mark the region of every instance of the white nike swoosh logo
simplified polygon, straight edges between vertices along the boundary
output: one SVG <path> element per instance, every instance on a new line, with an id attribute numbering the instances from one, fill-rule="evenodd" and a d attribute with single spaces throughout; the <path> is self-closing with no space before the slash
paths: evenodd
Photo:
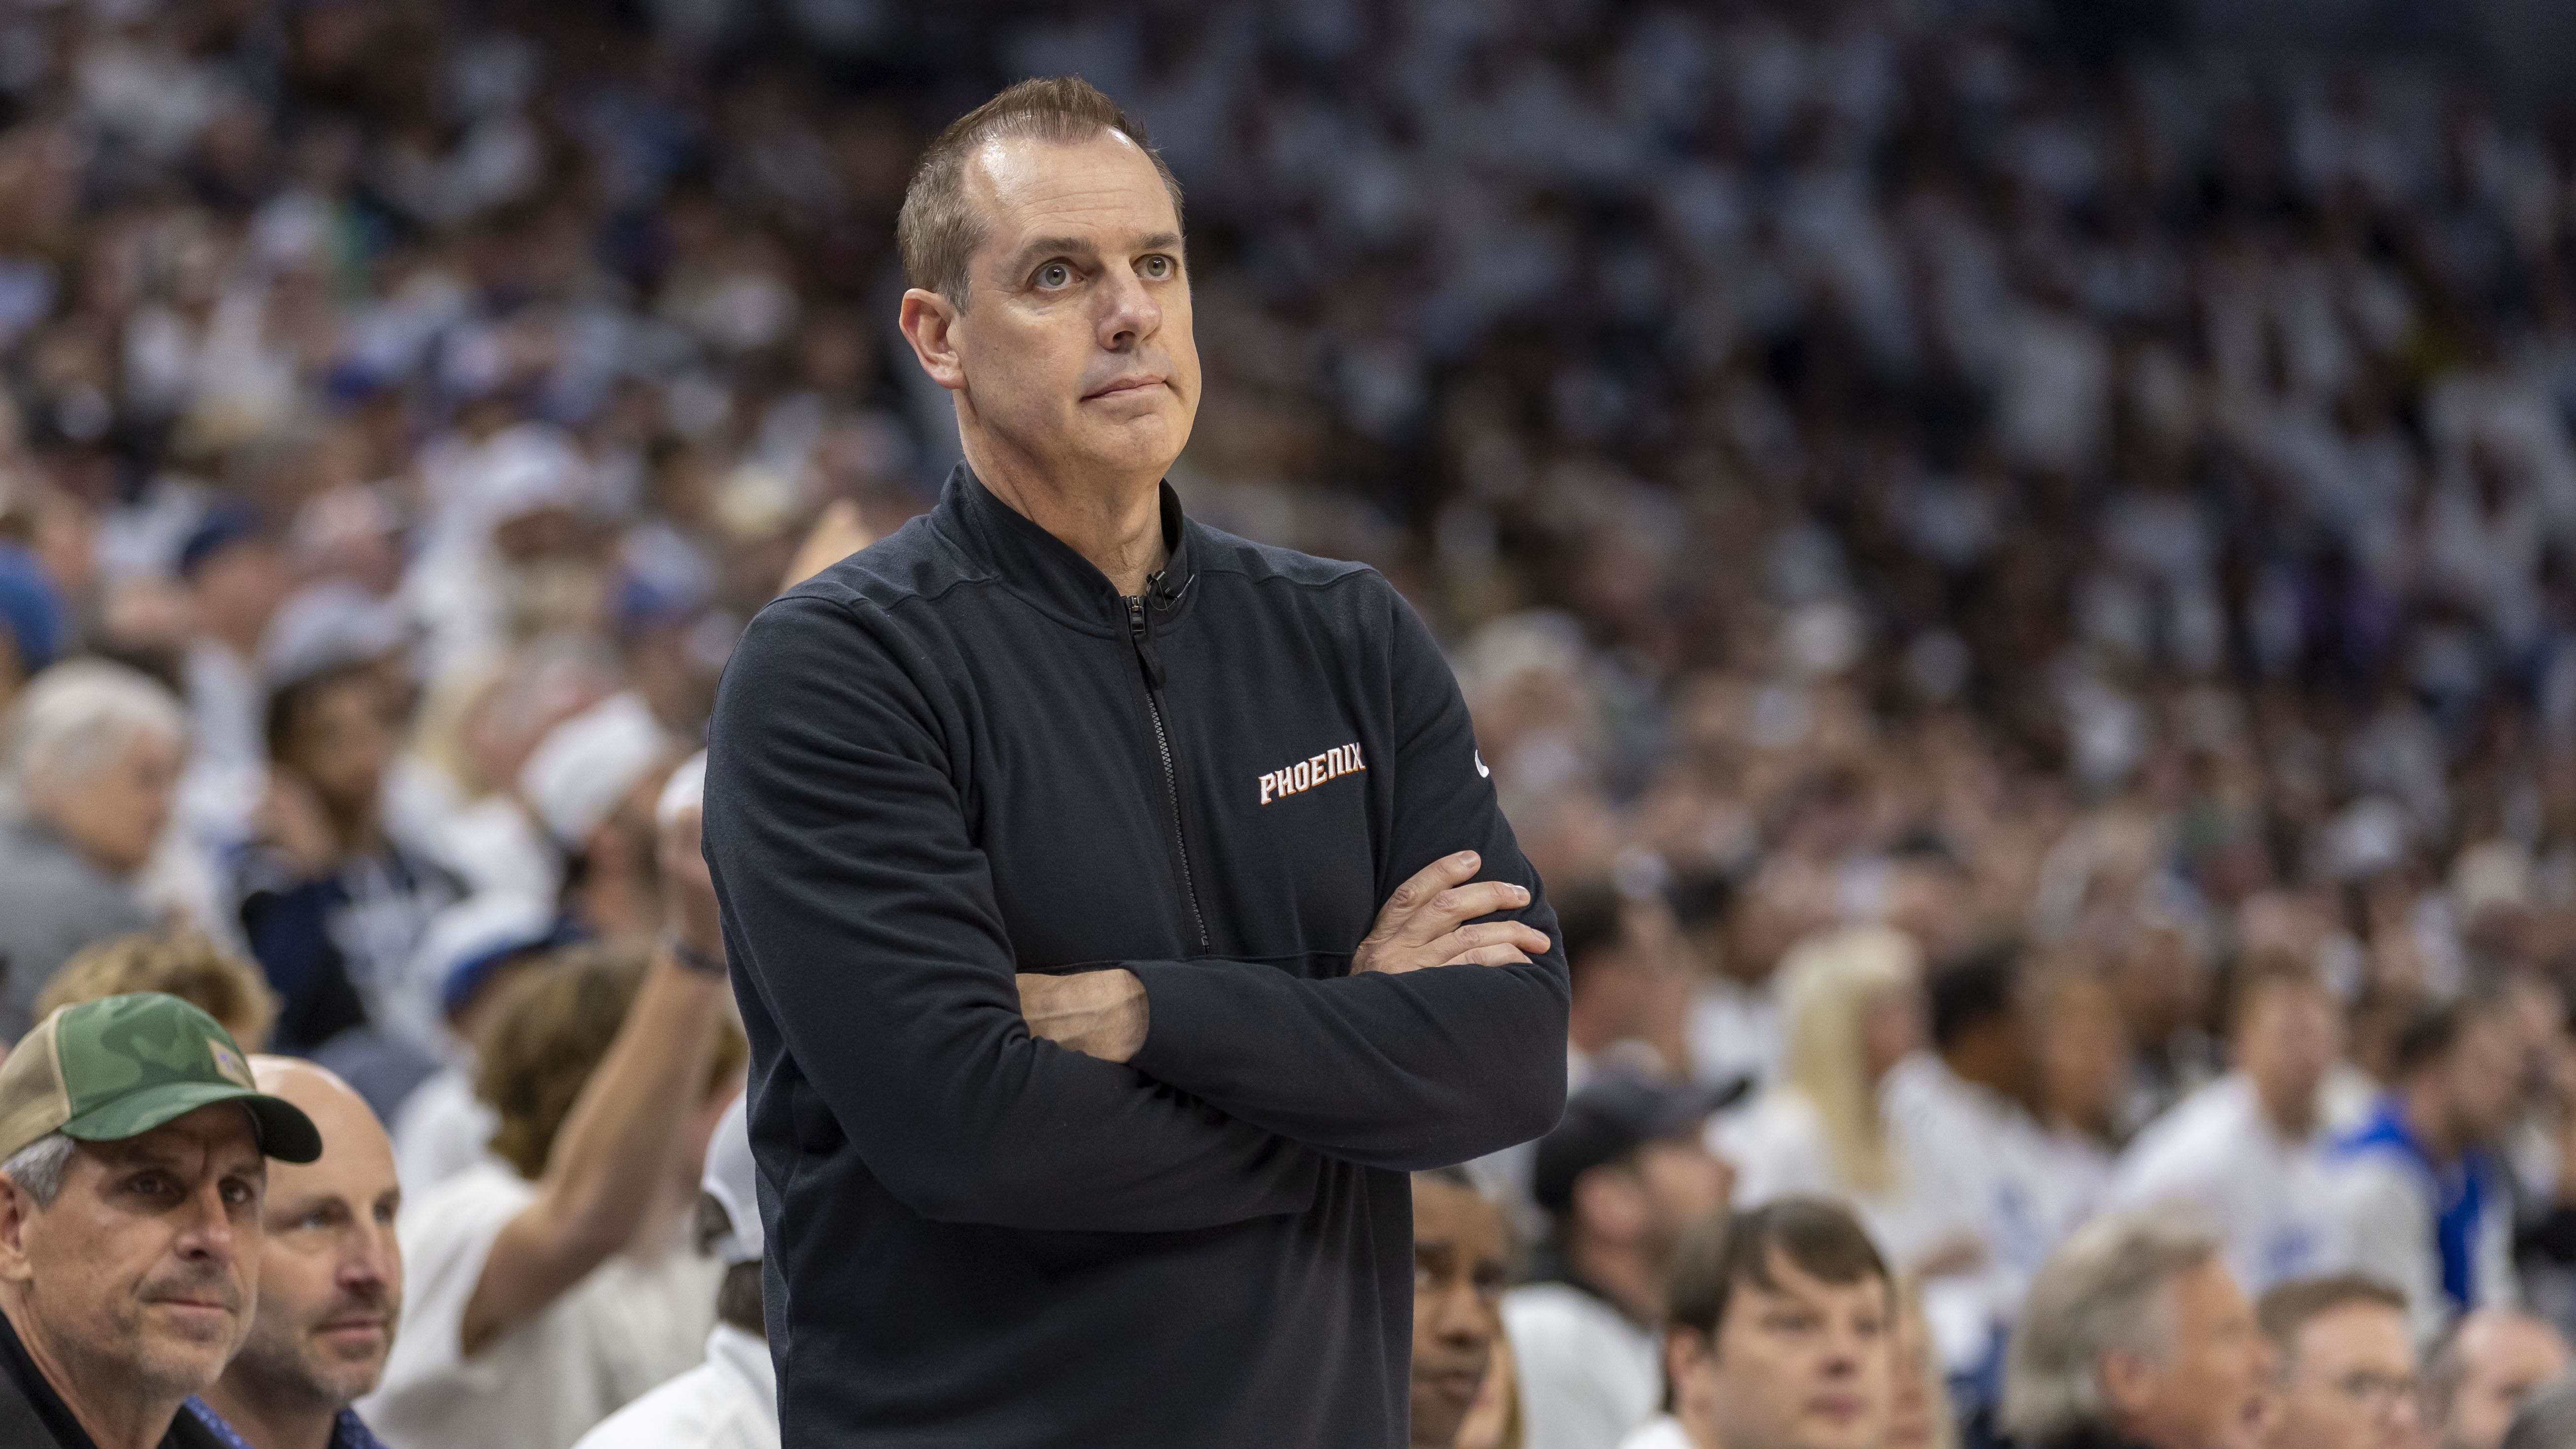
<path id="1" fill-rule="evenodd" d="M 1489 768 L 1482 760 L 1480 751 L 1475 751 L 1474 756 L 1474 762 L 1480 777 L 1490 777 L 1491 772 Z"/>

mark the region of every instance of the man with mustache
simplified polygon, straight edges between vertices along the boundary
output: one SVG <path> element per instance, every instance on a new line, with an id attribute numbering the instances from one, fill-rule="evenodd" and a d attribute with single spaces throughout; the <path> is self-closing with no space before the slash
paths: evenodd
<path id="1" fill-rule="evenodd" d="M 750 1137 L 761 1166 L 785 1443 L 1203 1449 L 1252 1444 L 1404 1449 L 1409 1392 L 1411 1172 L 1464 1162 L 1544 1133 L 1563 1107 L 1568 989 L 1550 911 L 1501 811 L 1458 685 L 1426 627 L 1382 574 L 1225 535 L 1185 516 L 1165 477 L 1192 430 L 1200 384 L 1178 187 L 1130 116 L 1078 78 L 1023 81 L 949 126 L 927 149 L 903 200 L 896 238 L 909 279 L 898 321 L 924 373 L 951 396 L 963 457 L 935 510 L 791 590 L 756 617 L 729 664 L 711 727 L 705 841 L 751 1055 Z"/>
<path id="2" fill-rule="evenodd" d="M 362 1097 L 328 1070 L 298 1059 L 266 1056 L 253 1059 L 257 1084 L 303 1109 L 321 1130 L 324 1152 L 313 1163 L 272 1168 L 265 1203 L 257 1307 L 248 1338 L 219 1381 L 188 1406 L 232 1449 L 378 1449 L 378 1442 L 350 1405 L 375 1387 L 391 1349 L 402 1300 L 402 1261 L 394 1226 L 401 1199 L 389 1137 Z"/>
<path id="3" fill-rule="evenodd" d="M 211 1017 L 173 996 L 143 992 L 60 1008 L 32 1029 L 0 1064 L 0 1443 L 15 1449 L 226 1449 L 218 1435 L 181 1406 L 216 1381 L 249 1332 L 261 1265 L 266 1160 L 308 1164 L 321 1154 L 320 1132 L 300 1107 L 259 1090 L 239 1049 Z"/>

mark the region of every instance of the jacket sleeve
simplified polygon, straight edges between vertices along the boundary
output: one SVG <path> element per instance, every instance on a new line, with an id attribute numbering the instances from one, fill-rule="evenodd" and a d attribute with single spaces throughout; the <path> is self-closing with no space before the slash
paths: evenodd
<path id="1" fill-rule="evenodd" d="M 867 609 L 812 595 L 775 602 L 750 627 L 728 669 L 711 726 L 704 834 L 736 978 L 773 1022 L 794 1070 L 819 1095 L 871 1173 L 898 1199 L 930 1220 L 1061 1230 L 1177 1231 L 1308 1209 L 1325 1165 L 1314 1153 L 1138 1073 L 1031 1037 L 1020 1013 L 1013 962 L 983 853 L 969 837 L 933 708 L 905 668 L 895 637 L 866 627 Z"/>
<path id="2" fill-rule="evenodd" d="M 1314 980 L 1202 961 L 1130 963 L 1149 995 L 1148 1037 L 1135 1066 L 1225 1111 L 1341 1159 L 1372 1167 L 1414 1171 L 1462 1162 L 1541 1135 L 1557 1123 L 1566 1093 L 1568 978 L 1554 916 L 1501 811 L 1456 680 L 1418 617 L 1390 587 L 1385 592 L 1394 739 L 1392 836 L 1381 858 L 1380 899 L 1440 856 L 1471 847 L 1483 857 L 1478 879 L 1507 879 L 1530 889 L 1531 903 L 1512 915 L 1551 937 L 1550 951 L 1525 965 L 1436 967 L 1400 975 L 1375 973 Z"/>

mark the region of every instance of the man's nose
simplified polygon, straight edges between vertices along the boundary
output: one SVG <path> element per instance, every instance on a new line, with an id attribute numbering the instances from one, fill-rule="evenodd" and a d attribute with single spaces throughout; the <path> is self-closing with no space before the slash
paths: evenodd
<path id="1" fill-rule="evenodd" d="M 1486 1341 L 1494 1335 L 1493 1314 L 1472 1284 L 1462 1284 L 1439 1293 L 1436 1300 L 1435 1325 L 1442 1338 L 1458 1341 Z"/>
<path id="2" fill-rule="evenodd" d="M 224 1201 L 224 1183 L 215 1180 L 190 1193 L 185 1210 L 186 1220 L 176 1247 L 182 1257 L 229 1260 L 237 1249 L 236 1228 L 229 1205 Z"/>
<path id="3" fill-rule="evenodd" d="M 1162 309 L 1143 280 L 1128 266 L 1109 270 L 1099 321 L 1099 341 L 1106 350 L 1122 351 L 1154 335 L 1159 329 Z"/>
<path id="4" fill-rule="evenodd" d="M 335 1276 L 336 1285 L 346 1292 L 382 1287 L 392 1280 L 395 1247 L 393 1235 L 389 1229 L 369 1221 L 364 1223 L 351 1235 L 340 1259 Z"/>

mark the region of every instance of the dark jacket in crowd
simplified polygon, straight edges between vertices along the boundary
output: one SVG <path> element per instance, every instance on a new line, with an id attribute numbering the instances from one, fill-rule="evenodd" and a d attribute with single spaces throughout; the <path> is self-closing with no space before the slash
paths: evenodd
<path id="1" fill-rule="evenodd" d="M 1070 548 L 1000 502 L 961 466 L 935 511 L 772 603 L 752 624 L 729 668 L 712 727 L 705 829 L 752 1054 L 750 1115 L 769 1241 L 768 1307 L 786 1441 L 801 1446 L 1399 1449 L 1405 1443 L 1412 1272 L 1408 1171 L 1462 1161 L 1544 1133 L 1563 1106 L 1567 985 L 1561 953 L 1525 965 L 1349 975 L 1352 954 L 1393 888 L 1443 854 L 1478 849 L 1484 875 L 1530 886 L 1524 919 L 1552 936 L 1554 921 L 1498 807 L 1457 686 L 1424 626 L 1378 573 L 1242 541 L 1188 521 L 1163 493 L 1168 567 L 1131 599 Z M 1113 1065 L 1029 1036 L 1012 975 L 1113 967 L 1133 970 L 1148 992 L 1151 1034 L 1132 1065 Z"/>

